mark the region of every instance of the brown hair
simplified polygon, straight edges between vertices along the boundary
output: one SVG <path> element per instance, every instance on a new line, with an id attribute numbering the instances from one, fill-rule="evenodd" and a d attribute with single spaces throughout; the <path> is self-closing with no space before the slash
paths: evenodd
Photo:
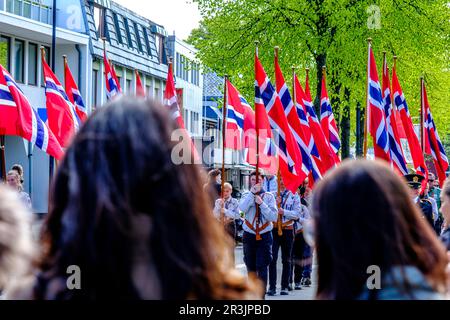
<path id="1" fill-rule="evenodd" d="M 261 285 L 253 280 L 248 281 L 234 270 L 230 253 L 228 239 L 222 227 L 212 215 L 205 192 L 194 192 L 202 189 L 201 175 L 198 167 L 194 165 L 175 165 L 171 158 L 173 148 L 177 142 L 171 141 L 171 132 L 176 128 L 165 108 L 155 102 L 125 97 L 97 110 L 89 119 L 74 140 L 59 168 L 53 188 L 49 215 L 45 225 L 40 281 L 37 287 L 37 298 L 78 299 L 116 298 L 123 299 L 240 299 L 262 297 Z M 58 292 L 51 292 L 52 281 L 67 279 L 66 268 L 71 265 L 78 265 L 82 271 L 82 290 L 69 291 L 64 286 Z M 143 271 L 139 278 L 135 277 L 138 270 Z"/>
<path id="2" fill-rule="evenodd" d="M 345 162 L 318 184 L 314 194 L 312 208 L 316 229 L 315 239 L 318 257 L 318 286 L 317 297 L 323 299 L 357 299 L 361 294 L 367 279 L 367 268 L 372 265 L 377 265 L 382 270 L 390 270 L 395 266 L 414 266 L 422 272 L 434 289 L 441 290 L 446 281 L 447 256 L 444 248 L 426 221 L 422 219 L 418 208 L 411 199 L 405 182 L 383 163 L 362 160 Z M 404 288 L 399 289 L 411 295 L 407 282 Z"/>

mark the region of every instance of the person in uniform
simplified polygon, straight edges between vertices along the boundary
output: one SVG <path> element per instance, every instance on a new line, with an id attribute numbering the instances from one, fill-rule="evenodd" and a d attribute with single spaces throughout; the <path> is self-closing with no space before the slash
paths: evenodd
<path id="1" fill-rule="evenodd" d="M 417 174 L 409 174 L 404 176 L 406 180 L 409 186 L 410 186 L 414 203 L 415 203 L 420 207 L 423 217 L 428 221 L 430 225 L 434 230 L 433 207 L 431 202 L 427 199 L 420 199 L 420 191 L 422 183 L 425 178 L 424 176 Z"/>
<path id="2" fill-rule="evenodd" d="M 273 241 L 272 232 L 273 227 L 272 222 L 276 222 L 278 217 L 278 212 L 275 197 L 270 193 L 263 189 L 263 178 L 260 174 L 258 182 L 256 178 L 256 172 L 252 172 L 250 176 L 250 191 L 245 192 L 240 200 L 239 206 L 240 210 L 244 212 L 245 222 L 243 226 L 244 231 L 243 238 L 243 245 L 244 261 L 248 272 L 255 272 L 258 277 L 262 280 L 264 289 L 267 285 L 268 267 L 272 258 L 272 245 Z"/>
<path id="3" fill-rule="evenodd" d="M 282 179 L 280 179 L 280 197 L 277 198 L 278 210 L 278 220 L 274 223 L 274 227 L 272 231 L 273 238 L 272 253 L 272 261 L 269 267 L 269 288 L 268 295 L 273 297 L 276 293 L 277 265 L 279 250 L 281 246 L 282 264 L 282 269 L 281 288 L 280 295 L 289 295 L 288 291 L 292 290 L 289 281 L 291 269 L 292 257 L 292 250 L 294 238 L 294 224 L 300 217 L 300 199 L 299 195 L 287 190 Z"/>
<path id="4" fill-rule="evenodd" d="M 270 192 L 271 193 L 276 197 L 278 192 L 278 183 L 276 175 L 268 174 L 264 176 L 264 180 L 263 187 L 266 192 Z"/>

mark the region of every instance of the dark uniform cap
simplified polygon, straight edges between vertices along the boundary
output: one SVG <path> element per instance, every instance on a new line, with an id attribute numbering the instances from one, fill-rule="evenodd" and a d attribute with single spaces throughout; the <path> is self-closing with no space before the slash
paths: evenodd
<path id="1" fill-rule="evenodd" d="M 409 174 L 404 176 L 409 186 L 414 189 L 419 189 L 421 186 L 422 182 L 425 178 L 424 176 L 417 174 Z"/>

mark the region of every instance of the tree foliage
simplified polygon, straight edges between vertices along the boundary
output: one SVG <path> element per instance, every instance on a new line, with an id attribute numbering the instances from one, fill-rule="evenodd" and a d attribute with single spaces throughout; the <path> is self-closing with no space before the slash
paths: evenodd
<path id="1" fill-rule="evenodd" d="M 255 40 L 259 41 L 259 55 L 269 76 L 273 78 L 274 46 L 280 46 L 280 63 L 289 84 L 292 78 L 291 66 L 296 65 L 300 78 L 304 80 L 304 68 L 311 68 L 311 90 L 316 93 L 316 106 L 320 95 L 321 67 L 327 65 L 327 81 L 330 97 L 337 119 L 348 127 L 348 121 L 351 117 L 351 132 L 355 131 L 354 113 L 358 102 L 365 106 L 367 55 L 367 37 L 373 38 L 373 47 L 377 60 L 380 79 L 383 51 L 387 51 L 390 66 L 394 54 L 399 57 L 397 67 L 398 75 L 413 116 L 418 116 L 420 104 L 420 75 L 425 77 L 431 107 L 439 130 L 443 139 L 450 128 L 450 71 L 450 8 L 447 0 L 380 0 L 376 1 L 354 0 L 197 0 L 203 19 L 199 29 L 194 30 L 188 40 L 199 49 L 199 57 L 203 63 L 220 74 L 228 74 L 231 80 L 251 102 L 254 91 L 254 62 Z"/>

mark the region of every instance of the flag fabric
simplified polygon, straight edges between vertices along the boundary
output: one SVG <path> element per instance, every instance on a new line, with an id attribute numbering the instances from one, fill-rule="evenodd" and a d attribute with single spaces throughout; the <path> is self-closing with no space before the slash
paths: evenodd
<path id="1" fill-rule="evenodd" d="M 304 98 L 305 94 L 303 89 L 298 79 L 297 74 L 294 77 L 295 92 L 296 108 L 297 115 L 298 115 L 304 136 L 304 140 L 308 146 L 308 152 L 310 156 L 311 164 L 311 171 L 309 176 L 310 180 L 310 186 L 312 186 L 322 178 L 322 174 L 318 164 L 320 161 L 320 155 L 316 144 L 309 124 L 305 106 L 304 103 Z"/>
<path id="2" fill-rule="evenodd" d="M 367 74 L 368 74 L 367 97 L 367 109 L 368 107 L 367 118 L 368 131 L 372 135 L 375 157 L 391 163 L 390 150 L 386 120 L 383 104 L 382 94 L 375 59 L 371 45 L 369 43 Z"/>
<path id="3" fill-rule="evenodd" d="M 395 169 L 403 175 L 407 175 L 408 171 L 406 162 L 401 143 L 397 128 L 396 118 L 394 112 L 394 108 L 392 104 L 390 88 L 389 69 L 388 69 L 386 56 L 385 55 L 383 65 L 383 79 L 382 83 L 383 89 L 382 91 L 383 95 L 383 106 L 386 118 L 386 124 L 388 136 L 390 150 L 390 154 L 391 162 Z"/>
<path id="4" fill-rule="evenodd" d="M 302 184 L 306 177 L 306 175 L 302 169 L 302 159 L 300 151 L 291 131 L 286 117 L 284 109 L 276 91 L 269 80 L 263 66 L 255 54 L 255 107 L 263 106 L 267 114 L 277 150 L 279 161 L 280 172 L 287 189 L 295 193 L 298 187 Z M 258 110 L 257 113 L 257 132 L 259 132 L 258 121 Z"/>
<path id="5" fill-rule="evenodd" d="M 301 153 L 302 165 L 302 170 L 307 177 L 311 171 L 312 167 L 311 159 L 308 147 L 308 143 L 306 141 L 305 135 L 303 132 L 300 120 L 297 114 L 296 107 L 292 99 L 289 91 L 287 86 L 278 61 L 278 57 L 276 55 L 275 60 L 275 68 L 276 86 L 279 98 L 280 98 L 290 129 L 298 146 Z"/>
<path id="6" fill-rule="evenodd" d="M 227 89 L 227 94 L 226 123 L 225 146 L 226 148 L 230 148 L 236 150 L 242 150 L 244 146 L 242 142 L 243 137 L 244 123 L 244 108 L 241 101 L 240 95 L 236 88 L 235 88 L 227 78 L 226 83 Z"/>
<path id="7" fill-rule="evenodd" d="M 52 132 L 40 118 L 37 113 L 32 107 L 25 95 L 12 77 L 4 67 L 0 65 L 0 134 L 5 135 L 10 135 L 19 136 L 29 141 L 43 151 L 58 160 L 62 159 L 63 155 L 63 151 L 58 141 Z"/>
<path id="8" fill-rule="evenodd" d="M 417 172 L 423 174 L 427 179 L 428 175 L 428 170 L 426 166 L 424 157 L 419 141 L 417 134 L 415 132 L 408 106 L 401 87 L 394 67 L 392 78 L 392 83 L 394 102 L 395 107 L 398 111 L 400 115 L 400 119 L 408 141 L 409 148 L 413 162 L 414 167 Z"/>
<path id="9" fill-rule="evenodd" d="M 65 63 L 65 90 L 68 97 L 70 101 L 74 106 L 77 114 L 80 120 L 84 123 L 87 119 L 88 115 L 87 114 L 87 110 L 86 108 L 80 92 L 67 63 Z"/>
<path id="10" fill-rule="evenodd" d="M 265 110 L 262 110 L 263 114 L 266 117 L 259 121 L 258 125 L 261 129 L 259 139 L 259 167 L 265 171 L 266 173 L 275 175 L 278 171 L 278 164 L 276 156 L 276 148 L 271 137 L 271 131 Z M 256 143 L 257 139 L 256 134 L 256 120 L 255 113 L 243 96 L 239 95 L 244 114 L 244 155 L 247 163 L 254 166 L 257 166 L 257 152 Z"/>
<path id="11" fill-rule="evenodd" d="M 143 86 L 142 83 L 139 73 L 136 69 L 135 71 L 136 79 L 136 96 L 139 97 L 146 97 L 146 94 Z"/>
<path id="12" fill-rule="evenodd" d="M 323 132 L 333 152 L 335 163 L 339 163 L 340 159 L 338 153 L 341 147 L 341 143 L 338 130 L 332 109 L 328 95 L 326 84 L 326 76 L 324 72 L 322 79 L 321 98 L 321 124 Z"/>
<path id="13" fill-rule="evenodd" d="M 319 168 L 322 175 L 325 175 L 330 169 L 334 168 L 336 164 L 335 159 L 335 155 L 329 144 L 327 139 L 324 134 L 322 129 L 321 124 L 315 112 L 310 91 L 309 82 L 309 78 L 307 75 L 305 83 L 305 92 L 299 84 L 299 93 L 302 97 L 303 104 L 309 125 L 319 154 L 319 156 L 316 160 Z"/>
<path id="14" fill-rule="evenodd" d="M 69 145 L 73 137 L 78 131 L 81 123 L 74 106 L 68 97 L 64 89 L 56 76 L 46 62 L 44 58 L 42 58 L 42 63 L 44 72 L 45 84 L 46 103 L 48 118 L 48 123 L 50 128 L 63 148 Z"/>
<path id="15" fill-rule="evenodd" d="M 104 53 L 104 65 L 105 71 L 104 69 L 107 94 L 107 98 L 111 100 L 116 98 L 122 95 L 121 87 L 115 72 L 114 68 L 110 63 L 106 56 L 106 50 Z"/>
<path id="16" fill-rule="evenodd" d="M 195 164 L 199 163 L 201 159 L 197 152 L 194 144 L 190 137 L 189 133 L 186 129 L 180 110 L 178 103 L 173 74 L 172 64 L 169 64 L 168 73 L 164 95 L 164 105 L 168 108 L 173 120 L 177 123 L 178 127 L 182 130 L 183 138 L 186 141 L 190 141 L 191 153 Z"/>
<path id="17" fill-rule="evenodd" d="M 449 162 L 439 136 L 431 111 L 428 100 L 425 85 L 423 80 L 422 83 L 422 105 L 424 117 L 424 137 L 425 153 L 432 155 L 435 166 L 439 179 L 440 186 L 442 187 L 446 179 L 446 173 L 449 167 Z"/>

